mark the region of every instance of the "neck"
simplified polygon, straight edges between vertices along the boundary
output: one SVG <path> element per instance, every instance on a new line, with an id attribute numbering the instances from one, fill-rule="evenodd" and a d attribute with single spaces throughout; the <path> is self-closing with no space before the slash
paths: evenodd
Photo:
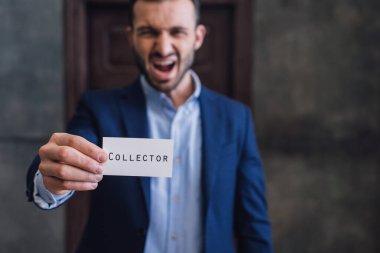
<path id="1" fill-rule="evenodd" d="M 167 93 L 167 95 L 172 101 L 175 108 L 177 109 L 186 102 L 188 98 L 192 95 L 195 89 L 195 86 L 191 77 L 190 71 L 188 71 L 183 78 L 177 87 L 173 90 Z"/>

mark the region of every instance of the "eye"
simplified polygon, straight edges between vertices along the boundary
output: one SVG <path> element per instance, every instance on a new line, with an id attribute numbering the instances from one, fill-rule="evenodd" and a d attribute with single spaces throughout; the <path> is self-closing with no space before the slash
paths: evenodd
<path id="1" fill-rule="evenodd" d="M 187 29 L 178 27 L 177 29 L 177 27 L 172 29 L 171 29 L 170 33 L 172 36 L 177 37 L 185 36 L 189 33 L 187 33 Z"/>
<path id="2" fill-rule="evenodd" d="M 138 29 L 138 33 L 137 31 L 138 36 L 145 37 L 153 37 L 158 35 L 158 32 L 157 31 L 153 29 L 148 27 L 146 27 Z"/>

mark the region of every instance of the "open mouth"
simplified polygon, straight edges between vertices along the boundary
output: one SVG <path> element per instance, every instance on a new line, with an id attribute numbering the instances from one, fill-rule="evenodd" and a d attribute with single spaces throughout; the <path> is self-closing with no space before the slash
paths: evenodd
<path id="1" fill-rule="evenodd" d="M 158 63 L 153 63 L 154 68 L 162 72 L 170 72 L 174 67 L 176 63 L 173 61 L 168 61 L 170 62 Z"/>
<path id="2" fill-rule="evenodd" d="M 166 82 L 174 78 L 176 73 L 175 68 L 176 70 L 177 62 L 176 58 L 172 57 L 168 57 L 166 58 L 155 58 L 151 59 L 150 66 L 151 64 L 151 73 L 150 73 L 155 80 L 159 82 Z"/>

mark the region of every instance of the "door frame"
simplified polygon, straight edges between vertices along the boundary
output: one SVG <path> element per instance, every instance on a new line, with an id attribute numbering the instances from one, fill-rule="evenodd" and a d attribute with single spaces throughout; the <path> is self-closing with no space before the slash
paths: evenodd
<path id="1" fill-rule="evenodd" d="M 64 18 L 64 62 L 65 67 L 64 71 L 65 95 L 65 113 L 66 123 L 73 115 L 80 96 L 87 88 L 89 78 L 88 63 L 88 38 L 87 9 L 88 4 L 127 4 L 128 0 L 63 0 Z M 253 78 L 252 71 L 253 67 L 253 10 L 254 0 L 202 0 L 202 5 L 227 5 L 232 7 L 234 12 L 233 28 L 234 32 L 233 47 L 233 58 L 231 62 L 233 77 L 233 89 L 230 96 L 251 106 L 251 90 Z M 66 229 L 65 227 L 66 252 L 71 253 L 75 252 L 87 219 L 90 200 L 90 193 L 78 193 L 67 203 L 66 214 Z"/>

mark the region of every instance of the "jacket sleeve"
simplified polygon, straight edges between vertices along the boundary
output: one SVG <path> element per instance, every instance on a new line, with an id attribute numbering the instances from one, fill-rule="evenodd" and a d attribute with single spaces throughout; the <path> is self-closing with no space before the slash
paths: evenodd
<path id="1" fill-rule="evenodd" d="M 40 160 L 39 156 L 36 156 L 29 167 L 27 174 L 26 182 L 27 186 L 26 193 L 28 202 L 29 201 L 33 201 L 34 183 L 34 179 L 39 166 Z"/>
<path id="2" fill-rule="evenodd" d="M 90 99 L 87 92 L 82 95 L 82 96 L 77 108 L 76 112 L 73 118 L 70 122 L 67 128 L 67 132 L 72 134 L 79 135 L 96 144 L 99 145 L 97 136 L 95 130 L 94 125 L 94 120 L 92 116 L 91 110 L 89 109 Z M 37 155 L 34 159 L 29 167 L 27 174 L 26 182 L 27 190 L 26 188 L 27 201 L 34 201 L 34 195 L 33 197 L 35 187 L 34 184 L 34 179 L 40 163 L 40 157 Z"/>
<path id="3" fill-rule="evenodd" d="M 265 181 L 263 168 L 255 138 L 254 130 L 250 110 L 246 108 L 244 117 L 245 119 L 244 136 L 241 156 L 237 178 L 237 183 L 235 207 L 235 231 L 237 242 L 238 252 L 251 253 L 269 253 L 273 251 L 272 246 L 271 231 L 265 193 Z"/>

